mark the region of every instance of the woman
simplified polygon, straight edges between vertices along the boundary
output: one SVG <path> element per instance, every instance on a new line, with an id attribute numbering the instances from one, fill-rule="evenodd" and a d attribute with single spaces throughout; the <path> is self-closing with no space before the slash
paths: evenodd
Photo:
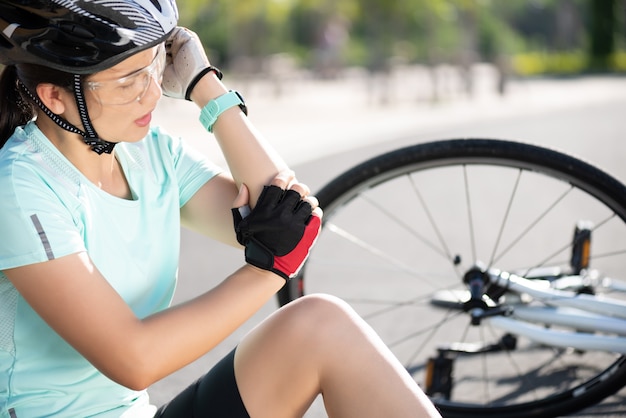
<path id="1" fill-rule="evenodd" d="M 0 3 L 0 57 L 5 66 L 0 85 L 4 100 L 0 106 L 0 327 L 0 417 L 192 417 L 300 417 L 320 392 L 330 416 L 379 417 L 439 416 L 436 410 L 375 334 L 347 305 L 329 296 L 307 296 L 280 309 L 249 333 L 236 348 L 209 372 L 165 406 L 150 406 L 145 388 L 208 352 L 258 310 L 303 264 L 319 232 L 321 213 L 316 200 L 248 123 L 242 98 L 222 85 L 220 71 L 211 66 L 195 33 L 176 26 L 177 12 L 173 0 L 94 1 L 80 0 L 11 0 Z M 176 280 L 180 224 L 231 245 L 243 245 L 246 263 L 213 289 L 179 306 L 169 307 Z M 187 148 L 185 143 L 151 126 L 151 115 L 162 93 L 172 97 L 191 100 L 200 107 L 200 122 L 216 136 L 231 172 L 224 172 Z"/>

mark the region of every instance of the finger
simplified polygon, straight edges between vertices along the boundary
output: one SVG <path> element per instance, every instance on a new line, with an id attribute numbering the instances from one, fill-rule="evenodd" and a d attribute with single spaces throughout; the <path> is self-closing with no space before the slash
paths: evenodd
<path id="1" fill-rule="evenodd" d="M 290 170 L 283 170 L 276 175 L 270 184 L 281 188 L 282 189 L 286 189 L 289 185 L 291 183 L 295 180 L 295 173 Z"/>
<path id="2" fill-rule="evenodd" d="M 298 222 L 302 222 L 307 225 L 312 214 L 312 208 L 310 204 L 306 201 L 301 200 L 294 209 L 293 213 L 293 217 L 294 221 Z"/>
<path id="3" fill-rule="evenodd" d="M 304 223 L 309 224 L 313 218 L 319 218 L 320 222 L 321 223 L 323 216 L 323 211 L 320 207 L 316 207 L 310 214 L 307 218 L 306 222 Z"/>
<path id="4" fill-rule="evenodd" d="M 297 191 L 290 189 L 285 192 L 282 198 L 283 203 L 286 207 L 295 209 L 297 205 L 301 202 L 301 196 Z"/>
<path id="5" fill-rule="evenodd" d="M 184 30 L 180 27 L 176 27 L 166 42 L 166 49 L 169 54 L 175 56 L 180 48 L 183 42 L 184 36 Z"/>
<path id="6" fill-rule="evenodd" d="M 294 210 L 296 217 L 300 219 L 305 220 L 309 218 L 319 208 L 319 204 L 317 198 L 313 196 L 309 196 L 299 201 Z M 321 208 L 317 213 L 321 215 Z"/>
<path id="7" fill-rule="evenodd" d="M 319 206 L 313 209 L 312 215 L 315 216 L 319 217 L 321 220 L 323 217 L 323 210 Z"/>
<path id="8" fill-rule="evenodd" d="M 318 199 L 314 196 L 312 195 L 308 195 L 303 198 L 303 201 L 305 201 L 309 203 L 313 209 L 319 207 L 319 203 Z"/>
<path id="9" fill-rule="evenodd" d="M 293 182 L 289 187 L 290 190 L 293 190 L 299 193 L 301 197 L 305 197 L 309 195 L 310 194 L 310 190 L 308 186 L 306 184 L 298 182 Z"/>

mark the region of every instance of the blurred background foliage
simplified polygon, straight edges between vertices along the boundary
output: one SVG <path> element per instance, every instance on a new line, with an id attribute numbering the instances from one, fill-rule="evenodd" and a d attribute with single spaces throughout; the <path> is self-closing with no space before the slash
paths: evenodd
<path id="1" fill-rule="evenodd" d="M 383 71 L 398 63 L 431 66 L 447 64 L 465 67 L 481 62 L 489 63 L 510 74 L 519 76 L 584 74 L 601 72 L 626 73 L 626 0 L 177 0 L 181 16 L 180 24 L 194 29 L 203 40 L 212 60 L 226 70 L 248 75 L 296 68 L 310 70 L 320 77 L 334 77 L 347 68 L 361 68 L 372 72 Z"/>

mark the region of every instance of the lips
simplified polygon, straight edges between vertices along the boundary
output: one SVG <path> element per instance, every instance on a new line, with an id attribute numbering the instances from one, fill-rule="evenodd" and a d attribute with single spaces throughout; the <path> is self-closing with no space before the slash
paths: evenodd
<path id="1" fill-rule="evenodd" d="M 152 117 L 152 113 L 149 113 L 144 116 L 136 120 L 135 119 L 135 124 L 141 127 L 144 127 L 150 124 Z"/>

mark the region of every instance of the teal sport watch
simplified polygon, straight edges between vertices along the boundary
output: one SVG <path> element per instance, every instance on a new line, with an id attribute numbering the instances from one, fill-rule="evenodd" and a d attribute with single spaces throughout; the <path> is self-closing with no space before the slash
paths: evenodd
<path id="1" fill-rule="evenodd" d="M 210 101 L 202 109 L 200 115 L 200 121 L 205 128 L 210 132 L 213 132 L 213 126 L 219 116 L 228 109 L 235 106 L 239 106 L 243 113 L 247 115 L 247 108 L 242 96 L 236 91 L 230 89 L 230 91 Z"/>

